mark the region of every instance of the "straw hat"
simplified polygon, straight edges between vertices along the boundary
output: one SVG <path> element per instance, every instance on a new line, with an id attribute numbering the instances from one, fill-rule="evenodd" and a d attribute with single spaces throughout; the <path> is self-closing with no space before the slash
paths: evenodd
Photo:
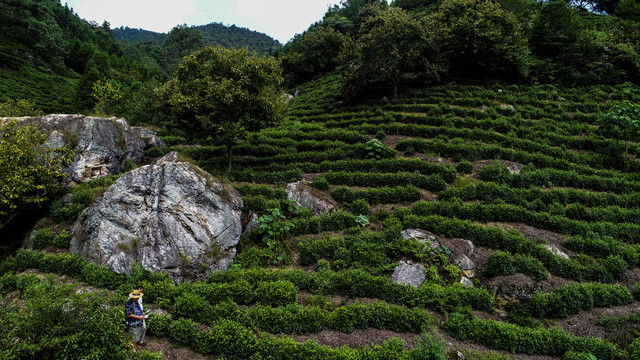
<path id="1" fill-rule="evenodd" d="M 136 299 L 137 299 L 143 296 L 143 293 L 139 290 L 135 289 L 137 290 L 133 290 L 129 295 L 129 298 Z"/>

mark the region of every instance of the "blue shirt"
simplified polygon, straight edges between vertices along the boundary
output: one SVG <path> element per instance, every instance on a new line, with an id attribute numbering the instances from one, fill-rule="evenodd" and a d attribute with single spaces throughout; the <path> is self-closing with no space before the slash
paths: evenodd
<path id="1" fill-rule="evenodd" d="M 137 300 L 133 301 L 130 297 L 125 304 L 125 311 L 127 326 L 132 327 L 139 327 L 143 325 L 143 319 L 133 318 L 128 316 L 131 315 L 142 316 L 143 314 L 142 310 Z"/>

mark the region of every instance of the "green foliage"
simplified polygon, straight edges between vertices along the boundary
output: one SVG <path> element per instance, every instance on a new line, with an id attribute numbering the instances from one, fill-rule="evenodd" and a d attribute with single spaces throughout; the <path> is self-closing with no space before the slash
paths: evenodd
<path id="1" fill-rule="evenodd" d="M 12 305 L 4 307 L 0 314 L 0 320 L 3 325 L 0 329 L 0 351 L 6 359 L 21 359 L 30 358 L 47 359 L 70 358 L 97 358 L 127 359 L 132 354 L 125 348 L 125 339 L 122 335 L 125 329 L 122 320 L 122 309 L 105 306 L 110 300 L 105 291 L 77 292 L 73 290 L 73 285 L 61 285 L 53 277 L 49 276 L 42 280 L 37 277 L 30 279 L 20 277 L 19 296 L 25 303 L 20 307 Z"/>
<path id="2" fill-rule="evenodd" d="M 472 172 L 473 170 L 473 164 L 470 162 L 466 160 L 463 160 L 456 165 L 456 171 L 462 174 L 468 174 Z"/>
<path id="3" fill-rule="evenodd" d="M 14 99 L 16 100 L 8 100 L 4 103 L 0 103 L 0 117 L 11 117 L 34 116 L 41 116 L 45 114 L 42 111 L 36 108 L 34 104 L 27 100 Z"/>
<path id="4" fill-rule="evenodd" d="M 245 327 L 235 321 L 225 320 L 221 320 L 211 329 L 207 332 L 199 332 L 195 341 L 194 349 L 200 353 L 205 354 L 211 354 L 230 359 L 245 359 L 255 352 L 257 343 L 256 335 Z"/>
<path id="5" fill-rule="evenodd" d="M 367 201 L 363 199 L 357 199 L 351 203 L 352 214 L 353 213 L 357 215 L 363 215 L 368 216 L 370 213 L 370 207 Z"/>
<path id="6" fill-rule="evenodd" d="M 523 76 L 527 74 L 526 64 L 528 53 L 522 31 L 521 26 L 513 15 L 494 2 L 481 2 L 474 0 L 445 0 L 440 5 L 437 11 L 432 15 L 432 20 L 444 44 L 442 51 L 446 54 L 451 70 L 458 74 L 462 73 L 472 77 L 476 74 L 493 74 L 499 76 Z"/>
<path id="7" fill-rule="evenodd" d="M 112 106 L 122 98 L 121 88 L 121 84 L 112 80 L 110 81 L 97 80 L 97 81 L 93 83 L 92 90 L 92 95 L 96 102 L 94 110 L 98 116 L 106 117 L 110 115 Z"/>
<path id="8" fill-rule="evenodd" d="M 568 351 L 587 352 L 594 354 L 599 359 L 613 360 L 618 352 L 617 346 L 598 338 L 576 337 L 563 330 L 556 328 L 547 329 L 522 327 L 512 324 L 491 320 L 483 321 L 479 319 L 470 311 L 452 313 L 442 327 L 445 331 L 458 340 L 468 340 L 479 343 L 494 349 L 501 349 L 513 352 L 532 354 L 563 355 Z"/>
<path id="9" fill-rule="evenodd" d="M 193 321 L 189 319 L 182 318 L 178 320 L 173 322 L 169 328 L 169 336 L 172 338 L 173 342 L 176 346 L 193 346 L 197 339 L 198 329 L 198 325 Z"/>
<path id="10" fill-rule="evenodd" d="M 310 185 L 318 189 L 318 190 L 322 190 L 324 191 L 329 190 L 329 184 L 325 176 L 319 176 L 310 183 Z"/>
<path id="11" fill-rule="evenodd" d="M 266 305 L 275 306 L 283 306 L 289 304 L 293 304 L 297 302 L 297 294 L 298 290 L 292 282 L 279 280 L 274 282 L 265 282 L 259 283 L 256 289 L 256 297 L 258 302 Z"/>
<path id="12" fill-rule="evenodd" d="M 289 222 L 279 208 L 272 208 L 265 211 L 268 212 L 257 219 L 258 228 L 257 232 L 262 235 L 262 242 L 267 245 L 272 254 L 272 263 L 277 264 L 282 263 L 285 259 L 286 256 L 284 240 L 295 227 L 295 224 Z"/>
<path id="13" fill-rule="evenodd" d="M 367 158 L 376 159 L 386 158 L 388 157 L 387 153 L 391 151 L 391 150 L 383 144 L 377 139 L 370 139 L 365 145 L 366 154 Z"/>
<path id="14" fill-rule="evenodd" d="M 604 134 L 615 139 L 623 141 L 625 148 L 625 158 L 628 163 L 629 159 L 629 142 L 632 141 L 636 142 L 640 141 L 640 104 L 633 103 L 628 100 L 614 103 L 608 111 L 601 117 L 599 130 Z"/>
<path id="15" fill-rule="evenodd" d="M 206 47 L 186 57 L 179 67 L 175 78 L 166 83 L 161 90 L 161 96 L 165 101 L 175 120 L 174 126 L 178 127 L 194 137 L 201 138 L 211 135 L 227 147 L 228 163 L 228 170 L 231 170 L 232 147 L 250 131 L 254 131 L 277 124 L 282 116 L 284 105 L 282 92 L 277 88 L 281 81 L 281 71 L 273 58 L 267 57 L 261 58 L 255 53 L 249 53 L 247 49 L 231 50 L 222 48 Z"/>
<path id="16" fill-rule="evenodd" d="M 14 121 L 0 125 L 0 176 L 3 180 L 0 186 L 0 227 L 8 221 L 20 211 L 32 206 L 41 204 L 46 201 L 50 192 L 66 176 L 62 171 L 71 161 L 71 154 L 67 148 L 55 148 L 43 146 L 46 138 L 44 134 L 29 126 L 20 126 Z"/>
<path id="17" fill-rule="evenodd" d="M 53 231 L 49 228 L 42 228 L 35 231 L 32 238 L 33 244 L 33 248 L 38 250 L 43 249 L 53 244 L 54 240 L 54 235 Z"/>
<path id="18" fill-rule="evenodd" d="M 344 47 L 342 72 L 343 78 L 343 93 L 353 97 L 376 82 L 383 83 L 389 95 L 396 99 L 400 82 L 404 79 L 404 74 L 413 72 L 425 75 L 427 79 L 437 78 L 443 69 L 438 58 L 439 44 L 434 35 L 429 32 L 430 28 L 419 19 L 399 8 L 390 8 L 385 10 L 369 8 L 373 12 L 363 20 L 357 38 L 351 43 Z"/>
<path id="19" fill-rule="evenodd" d="M 433 327 L 430 332 L 423 332 L 422 336 L 419 340 L 415 348 L 412 352 L 413 357 L 416 359 L 425 359 L 442 360 L 446 360 L 447 358 L 445 354 L 446 347 L 446 343 L 444 339 L 438 334 Z"/>
<path id="20" fill-rule="evenodd" d="M 285 81 L 288 86 L 294 86 L 310 80 L 316 75 L 327 72 L 333 71 L 338 65 L 339 55 L 342 47 L 346 42 L 347 38 L 344 34 L 329 27 L 316 27 L 308 30 L 301 34 L 296 34 L 292 40 L 287 43 L 280 53 L 279 56 L 285 76 Z"/>
<path id="21" fill-rule="evenodd" d="M 628 358 L 632 359 L 634 358 L 638 358 L 640 355 L 640 338 L 636 338 L 627 348 L 626 350 L 628 354 Z"/>
<path id="22" fill-rule="evenodd" d="M 523 255 L 517 254 L 513 256 L 505 252 L 498 251 L 490 254 L 482 270 L 483 275 L 488 276 L 502 276 L 511 275 L 518 272 L 523 273 L 528 276 L 537 281 L 543 280 L 547 278 L 547 272 L 545 267 L 540 260 L 528 255 Z"/>

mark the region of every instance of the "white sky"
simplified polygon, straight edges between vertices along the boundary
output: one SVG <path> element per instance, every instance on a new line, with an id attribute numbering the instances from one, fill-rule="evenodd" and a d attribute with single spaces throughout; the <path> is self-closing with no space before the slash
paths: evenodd
<path id="1" fill-rule="evenodd" d="M 82 19 L 97 21 L 100 25 L 105 20 L 111 24 L 111 28 L 125 26 L 167 33 L 176 25 L 185 23 L 189 25 L 202 25 L 214 22 L 243 27 L 269 35 L 284 44 L 296 34 L 304 31 L 313 23 L 320 20 L 329 7 L 340 2 L 339 0 L 60 0 L 63 5 L 67 3 Z"/>

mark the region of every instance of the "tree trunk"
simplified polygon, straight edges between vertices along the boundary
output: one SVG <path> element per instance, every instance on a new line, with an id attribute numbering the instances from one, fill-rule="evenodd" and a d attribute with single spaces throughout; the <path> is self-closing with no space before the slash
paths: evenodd
<path id="1" fill-rule="evenodd" d="M 230 172 L 232 168 L 232 146 L 230 145 L 225 146 L 227 147 L 228 165 L 228 172 Z"/>

